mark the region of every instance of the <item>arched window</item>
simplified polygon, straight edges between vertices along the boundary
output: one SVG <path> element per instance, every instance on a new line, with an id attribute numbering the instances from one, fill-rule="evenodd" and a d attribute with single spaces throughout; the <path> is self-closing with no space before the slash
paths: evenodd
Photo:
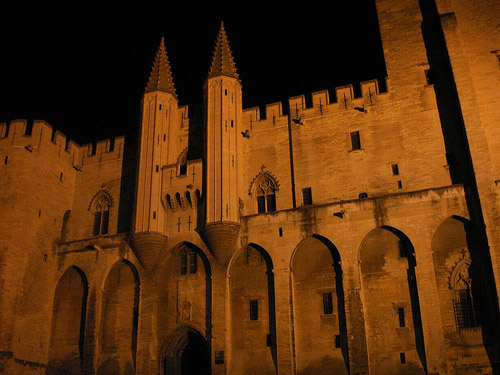
<path id="1" fill-rule="evenodd" d="M 275 181 L 271 177 L 267 175 L 262 175 L 256 182 L 255 194 L 257 201 L 257 205 L 258 213 L 268 212 L 272 212 L 276 211 L 276 193 L 277 189 Z"/>
<path id="2" fill-rule="evenodd" d="M 453 307 L 455 316 L 456 326 L 458 331 L 469 329 L 473 329 L 481 326 L 479 308 L 477 301 L 474 300 L 471 291 L 471 281 L 469 274 L 470 260 L 464 256 L 455 266 L 452 271 L 450 279 L 450 287 L 455 291 L 455 297 L 453 300 Z"/>
<path id="3" fill-rule="evenodd" d="M 107 194 L 103 193 L 94 199 L 93 208 L 94 223 L 93 226 L 93 235 L 102 235 L 108 233 L 109 217 L 109 213 L 111 205 L 111 200 Z"/>

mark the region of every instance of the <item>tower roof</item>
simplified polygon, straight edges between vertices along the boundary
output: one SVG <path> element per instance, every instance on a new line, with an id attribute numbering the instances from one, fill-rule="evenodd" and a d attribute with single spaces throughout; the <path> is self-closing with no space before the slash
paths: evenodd
<path id="1" fill-rule="evenodd" d="M 171 71 L 165 47 L 164 39 L 162 36 L 161 42 L 156 54 L 152 70 L 145 92 L 160 91 L 170 93 L 177 99 Z"/>
<path id="2" fill-rule="evenodd" d="M 235 64 L 224 27 L 224 23 L 222 21 L 219 31 L 216 44 L 211 66 L 208 77 L 209 78 L 220 76 L 222 75 L 234 78 L 239 79 Z"/>

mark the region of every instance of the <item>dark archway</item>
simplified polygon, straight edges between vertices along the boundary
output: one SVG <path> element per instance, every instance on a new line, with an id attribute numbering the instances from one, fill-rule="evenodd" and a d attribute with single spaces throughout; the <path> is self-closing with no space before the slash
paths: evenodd
<path id="1" fill-rule="evenodd" d="M 211 373 L 210 364 L 210 353 L 208 341 L 200 332 L 188 326 L 182 326 L 175 330 L 164 343 L 162 353 L 162 375 L 208 375 Z"/>

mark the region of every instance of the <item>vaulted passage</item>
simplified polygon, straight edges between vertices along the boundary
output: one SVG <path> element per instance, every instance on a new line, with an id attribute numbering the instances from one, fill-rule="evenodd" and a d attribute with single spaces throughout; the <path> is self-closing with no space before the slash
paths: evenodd
<path id="1" fill-rule="evenodd" d="M 71 267 L 66 271 L 57 284 L 54 300 L 52 324 L 52 334 L 50 350 L 49 363 L 47 369 L 47 374 L 75 374 L 80 373 L 82 364 L 87 299 L 88 293 L 88 287 L 87 280 L 83 272 L 75 267 Z"/>
<path id="2" fill-rule="evenodd" d="M 197 331 L 189 327 L 185 326 L 174 331 L 167 340 L 164 346 L 165 348 L 162 361 L 163 375 L 210 375 L 210 353 L 208 344 L 204 337 Z"/>
<path id="3" fill-rule="evenodd" d="M 139 281 L 136 269 L 129 262 L 121 261 L 113 266 L 107 278 L 103 295 L 102 318 L 99 339 L 99 347 L 98 374 L 135 374 L 135 359 L 137 344 L 138 312 L 139 300 Z"/>
<path id="4" fill-rule="evenodd" d="M 311 237 L 306 239 L 301 242 L 294 253 L 291 264 L 292 274 L 292 285 L 294 328 L 297 374 L 348 374 L 348 358 L 344 296 L 340 263 L 340 257 L 334 246 L 327 240 L 323 238 L 319 239 Z"/>

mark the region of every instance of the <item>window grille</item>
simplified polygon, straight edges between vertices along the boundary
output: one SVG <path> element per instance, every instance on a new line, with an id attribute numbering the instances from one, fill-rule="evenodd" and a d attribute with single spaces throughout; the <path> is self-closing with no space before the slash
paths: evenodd
<path id="1" fill-rule="evenodd" d="M 323 312 L 325 315 L 329 315 L 333 314 L 333 306 L 332 293 L 330 292 L 326 292 L 328 293 L 323 293 Z"/>
<path id="2" fill-rule="evenodd" d="M 457 331 L 468 330 L 473 330 L 478 328 L 481 326 L 480 313 L 478 304 L 473 301 L 470 294 L 470 291 L 467 289 L 458 291 L 459 297 L 453 301 L 453 306 L 454 312 Z"/>
<path id="3" fill-rule="evenodd" d="M 399 328 L 400 327 L 405 327 L 405 315 L 404 308 L 398 308 Z"/>

